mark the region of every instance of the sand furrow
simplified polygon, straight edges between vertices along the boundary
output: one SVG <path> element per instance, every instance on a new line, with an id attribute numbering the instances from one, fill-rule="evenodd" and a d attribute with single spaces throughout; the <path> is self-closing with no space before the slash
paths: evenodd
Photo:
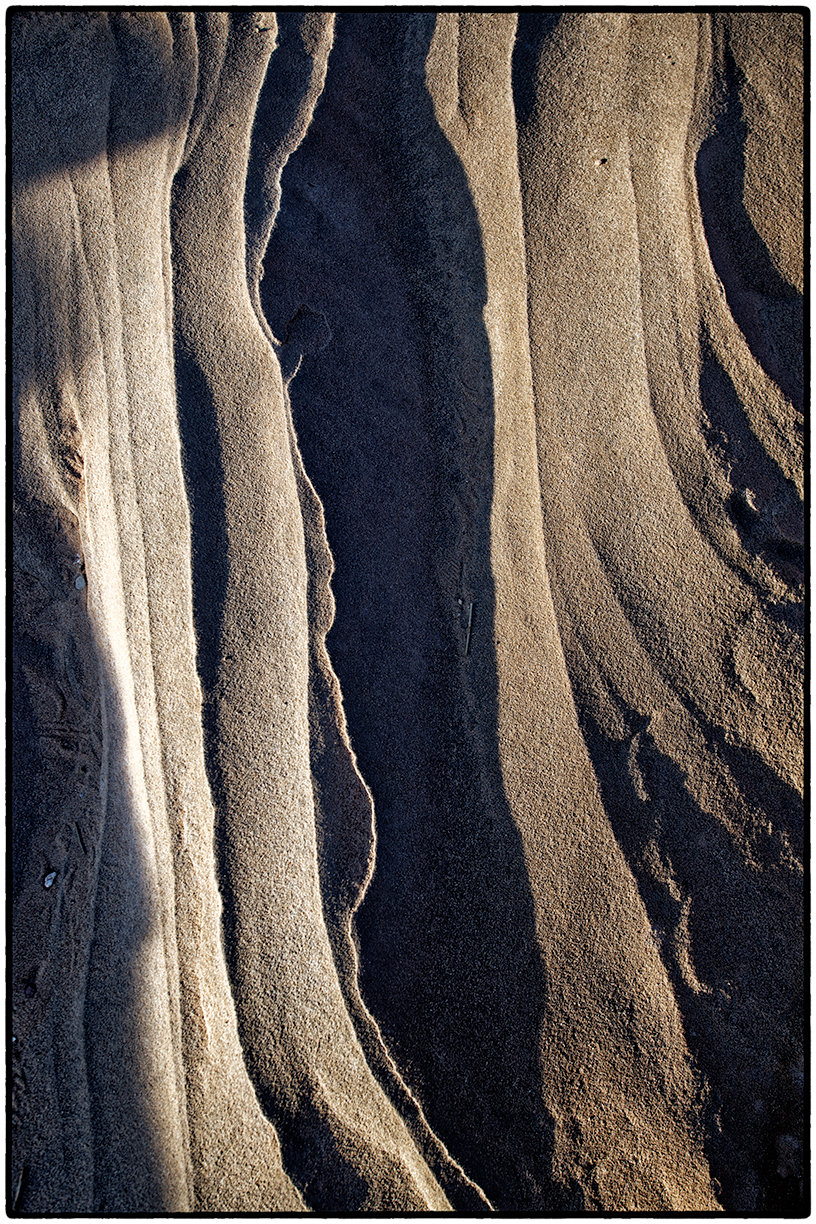
<path id="1" fill-rule="evenodd" d="M 252 309 L 245 271 L 243 193 L 255 101 L 267 63 L 259 57 L 259 29 L 236 21 L 231 28 L 220 85 L 193 154 L 178 183 L 175 200 L 176 322 L 178 343 L 205 378 L 214 407 L 224 483 L 224 511 L 229 563 L 218 646 L 219 662 L 214 703 L 217 732 L 217 801 L 232 979 L 247 1064 L 263 1107 L 283 1127 L 285 1165 L 312 1206 L 325 1208 L 347 1201 L 370 1207 L 445 1206 L 446 1200 L 368 1069 L 342 999 L 324 919 L 319 876 L 310 765 L 307 570 L 301 507 L 290 447 L 282 380 L 276 356 Z M 223 215 L 216 218 L 201 209 L 214 173 L 235 185 L 230 197 L 222 190 Z M 240 360 L 242 384 L 236 387 L 231 371 Z M 221 121 L 225 113 L 234 117 L 231 130 Z M 219 227 L 220 242 L 212 244 L 213 225 Z M 236 93 L 240 66 L 243 96 Z"/>
<path id="2" fill-rule="evenodd" d="M 803 1209 L 803 205 L 803 17 L 797 12 L 84 11 L 11 11 L 14 460 L 12 1167 L 8 1206 L 13 1214 L 747 1212 L 794 1214 Z"/>
<path id="3" fill-rule="evenodd" d="M 708 1143 L 706 1154 L 727 1196 L 755 1202 L 756 1184 L 748 1170 L 766 1159 L 756 1138 L 743 1132 L 732 1082 L 721 1077 L 723 1051 L 747 1040 L 746 1011 L 773 1015 L 773 962 L 793 912 L 773 897 L 779 884 L 792 902 L 798 892 L 795 778 L 789 771 L 801 742 L 800 685 L 795 643 L 773 629 L 750 581 L 718 564 L 676 493 L 688 489 L 690 446 L 705 452 L 700 403 L 700 316 L 705 314 L 705 289 L 699 289 L 699 234 L 686 223 L 687 132 L 693 115 L 696 22 L 688 16 L 631 17 L 631 29 L 613 29 L 607 18 L 577 18 L 587 37 L 587 61 L 618 80 L 620 135 L 616 144 L 608 137 L 615 105 L 599 110 L 598 128 L 583 127 L 580 156 L 561 144 L 548 171 L 535 135 L 554 123 L 576 128 L 562 104 L 571 85 L 552 78 L 565 64 L 559 33 L 569 40 L 572 69 L 577 36 L 559 29 L 542 53 L 539 78 L 548 84 L 520 142 L 528 241 L 532 335 L 546 329 L 550 351 L 533 344 L 533 374 L 539 413 L 539 452 L 549 573 L 578 713 L 612 827 L 633 872 L 684 1018 L 688 1044 L 716 1087 L 711 1104 L 723 1103 L 724 1139 Z M 764 969 L 749 985 L 741 973 L 742 928 L 727 936 L 733 913 L 747 914 L 744 888 L 762 891 L 776 917 L 759 942 Z M 712 888 L 683 848 L 689 835 L 712 850 L 720 845 L 719 820 L 730 830 L 726 879 L 735 881 L 734 903 L 721 912 L 722 881 Z M 759 1060 L 750 1088 L 755 1116 L 773 1110 L 775 1076 L 783 1076 L 794 1029 L 785 1029 L 775 1070 L 764 1064 L 757 1045 L 741 1054 L 745 1067 Z M 775 678 L 751 682 L 740 644 L 760 632 L 774 636 Z M 577 280 L 588 303 L 576 328 L 554 331 L 552 323 L 567 286 Z M 609 368 L 610 318 L 618 337 L 632 336 L 631 357 Z M 581 82 L 574 95 L 578 115 L 613 86 Z M 568 270 L 546 250 L 553 233 L 581 232 L 583 244 L 566 237 Z M 630 254 L 609 239 L 621 217 L 621 196 L 628 201 Z M 606 500 L 587 498 L 586 470 L 602 476 Z M 705 944 L 707 922 L 731 950 L 724 960 Z M 600 192 L 592 186 L 593 215 L 586 214 L 589 183 L 602 173 L 612 180 Z M 770 439 L 754 414 L 751 424 L 760 447 Z M 774 782 L 762 788 L 757 778 L 772 760 Z M 631 276 L 629 293 L 621 294 L 623 258 Z M 616 188 L 614 147 L 624 160 Z M 630 104 L 624 86 L 628 70 L 635 93 Z M 790 990 L 799 972 L 795 956 L 790 965 Z M 554 178 L 562 187 L 557 197 L 545 188 Z M 616 643 L 607 663 L 601 641 Z M 793 594 L 777 581 L 775 598 Z M 655 434 L 654 412 L 668 449 Z M 628 416 L 640 402 L 637 428 Z M 614 277 L 617 299 L 605 288 Z M 565 390 L 572 411 L 563 413 Z"/>

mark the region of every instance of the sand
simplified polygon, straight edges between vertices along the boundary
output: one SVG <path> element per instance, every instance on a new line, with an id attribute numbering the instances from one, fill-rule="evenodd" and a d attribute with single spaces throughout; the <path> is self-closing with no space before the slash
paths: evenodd
<path id="1" fill-rule="evenodd" d="M 98 12 L 19 9 L 11 12 L 14 455 L 12 1170 L 6 1207 L 21 1214 L 715 1212 L 805 1212 L 803 1071 L 803 18 L 800 12 Z"/>

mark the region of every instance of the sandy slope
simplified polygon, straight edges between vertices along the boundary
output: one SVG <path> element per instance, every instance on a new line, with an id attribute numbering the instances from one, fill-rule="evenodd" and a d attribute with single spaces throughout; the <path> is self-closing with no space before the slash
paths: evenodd
<path id="1" fill-rule="evenodd" d="M 802 389 L 801 16 L 769 10 L 762 14 L 100 13 L 25 11 L 12 16 L 15 452 L 13 1159 L 10 1205 L 24 1212 L 674 1211 L 795 1211 L 802 1197 Z"/>

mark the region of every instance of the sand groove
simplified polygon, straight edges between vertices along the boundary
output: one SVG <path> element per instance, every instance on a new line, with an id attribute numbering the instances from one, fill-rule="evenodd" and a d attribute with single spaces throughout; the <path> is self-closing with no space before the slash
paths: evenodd
<path id="1" fill-rule="evenodd" d="M 801 1211 L 804 1203 L 802 1057 L 803 704 L 802 19 L 801 13 L 88 11 L 16 9 L 11 15 L 14 463 L 12 1212 L 50 1214 Z"/>

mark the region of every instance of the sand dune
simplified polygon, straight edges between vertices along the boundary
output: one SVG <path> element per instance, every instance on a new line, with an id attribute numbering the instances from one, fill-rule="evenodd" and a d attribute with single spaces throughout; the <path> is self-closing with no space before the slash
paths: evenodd
<path id="1" fill-rule="evenodd" d="M 18 10 L 11 14 L 14 443 L 13 1138 L 8 1208 L 22 1214 L 691 1211 L 794 1213 L 804 1208 L 803 1036 L 802 13 L 107 12 Z"/>

